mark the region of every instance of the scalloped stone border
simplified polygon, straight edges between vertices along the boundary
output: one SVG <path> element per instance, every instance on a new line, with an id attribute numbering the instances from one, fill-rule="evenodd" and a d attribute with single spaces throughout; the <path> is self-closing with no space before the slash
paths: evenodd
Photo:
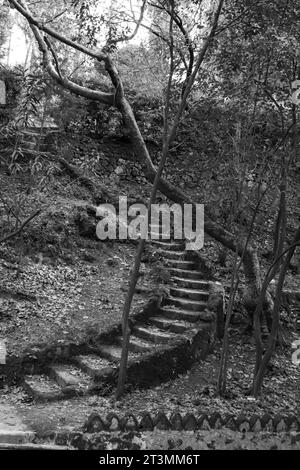
<path id="1" fill-rule="evenodd" d="M 273 417 L 267 414 L 261 416 L 255 415 L 250 417 L 229 415 L 222 416 L 218 413 L 207 414 L 203 413 L 196 416 L 190 412 L 184 415 L 177 413 L 172 413 L 170 416 L 163 412 L 159 412 L 154 416 L 147 412 L 138 417 L 131 413 L 121 416 L 112 412 L 105 416 L 97 413 L 92 413 L 81 430 L 76 432 L 40 433 L 36 435 L 35 442 L 50 442 L 56 445 L 69 446 L 81 449 L 89 448 L 89 441 L 94 442 L 95 438 L 103 439 L 109 440 L 110 435 L 118 436 L 122 439 L 129 436 L 131 440 L 138 435 L 155 431 L 178 432 L 189 432 L 206 431 L 227 429 L 241 433 L 251 432 L 252 433 L 291 433 L 292 440 L 296 442 L 300 441 L 300 419 L 294 415 L 287 416 L 279 415 Z"/>
<path id="2" fill-rule="evenodd" d="M 286 416 L 282 415 L 278 415 L 274 417 L 268 414 L 262 416 L 254 415 L 251 417 L 228 415 L 222 416 L 218 413 L 208 414 L 204 413 L 197 415 L 190 413 L 183 415 L 179 413 L 173 413 L 168 416 L 165 412 L 160 412 L 153 416 L 149 413 L 144 413 L 141 417 L 137 417 L 133 414 L 128 414 L 122 417 L 119 416 L 115 413 L 109 413 L 105 418 L 97 413 L 92 413 L 83 427 L 83 431 L 87 433 L 93 433 L 103 431 L 108 431 L 112 432 L 121 431 L 153 431 L 154 429 L 165 430 L 188 431 L 207 430 L 225 428 L 241 432 L 259 432 L 263 431 L 272 432 L 286 432 L 293 431 L 300 432 L 300 419 L 294 415 Z"/>

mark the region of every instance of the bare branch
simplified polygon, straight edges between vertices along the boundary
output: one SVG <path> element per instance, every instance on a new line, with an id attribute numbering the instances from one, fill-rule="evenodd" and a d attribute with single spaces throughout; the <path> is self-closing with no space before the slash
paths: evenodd
<path id="1" fill-rule="evenodd" d="M 97 90 L 93 90 L 89 88 L 79 85 L 65 77 L 62 77 L 60 73 L 55 68 L 52 63 L 47 45 L 40 31 L 45 31 L 53 37 L 64 43 L 73 47 L 100 61 L 105 61 L 106 68 L 110 68 L 110 60 L 105 54 L 99 53 L 100 54 L 93 53 L 88 49 L 83 47 L 83 49 L 87 49 L 88 52 L 83 51 L 81 46 L 71 41 L 72 44 L 68 44 L 69 40 L 53 30 L 44 27 L 34 18 L 32 16 L 27 7 L 25 1 L 21 4 L 15 0 L 9 0 L 10 4 L 16 5 L 17 10 L 23 15 L 25 16 L 29 23 L 32 31 L 36 39 L 40 49 L 43 55 L 44 65 L 50 76 L 56 80 L 60 84 L 66 87 L 70 91 L 86 98 L 110 105 L 114 105 L 115 94 L 107 93 Z"/>
<path id="2" fill-rule="evenodd" d="M 161 33 L 155 30 L 149 26 L 144 24 L 141 24 L 141 26 L 147 30 L 160 39 L 170 47 L 170 40 L 167 38 Z M 182 62 L 186 70 L 188 69 L 188 65 L 185 58 L 183 53 L 182 50 L 174 45 L 174 48 L 179 55 Z"/>
<path id="3" fill-rule="evenodd" d="M 174 121 L 169 137 L 169 146 L 171 145 L 175 138 L 179 123 L 180 123 L 181 117 L 186 107 L 187 98 L 194 84 L 197 75 L 206 55 L 206 53 L 213 39 L 214 39 L 222 9 L 225 0 L 219 0 L 219 1 L 214 17 L 213 23 L 209 34 L 201 50 L 198 55 L 196 63 L 193 71 L 190 75 L 186 84 L 178 110 L 176 115 Z"/>
<path id="4" fill-rule="evenodd" d="M 281 123 L 281 127 L 282 133 L 283 135 L 285 131 L 284 116 L 284 111 L 282 105 L 281 106 L 269 90 L 267 86 L 263 83 L 257 80 L 254 80 L 254 82 L 261 86 L 263 90 L 270 99 L 274 104 L 278 110 L 280 115 Z"/>
<path id="5" fill-rule="evenodd" d="M 128 41 L 134 38 L 136 35 L 140 27 L 143 20 L 147 4 L 147 0 L 143 0 L 143 3 L 140 10 L 140 15 L 138 20 L 134 19 L 136 26 L 134 30 L 131 35 L 129 35 L 124 38 L 122 38 L 122 41 Z M 131 5 L 131 10 L 134 18 L 134 16 L 133 11 Z"/>
<path id="6" fill-rule="evenodd" d="M 11 233 L 0 239 L 0 244 L 1 244 L 18 235 L 30 221 L 41 213 L 41 209 L 40 209 L 36 211 L 25 220 L 19 228 L 15 231 Z"/>
<path id="7" fill-rule="evenodd" d="M 47 24 L 52 22 L 64 15 L 68 10 L 68 8 L 65 8 L 63 11 L 57 14 L 52 18 L 46 21 L 44 24 Z"/>
<path id="8" fill-rule="evenodd" d="M 178 13 L 174 10 L 170 9 L 154 3 L 150 3 L 153 7 L 157 8 L 162 11 L 165 11 L 169 16 L 172 15 L 173 20 L 183 36 L 185 44 L 188 50 L 189 57 L 188 66 L 185 59 L 184 61 L 186 68 L 186 74 L 185 83 L 183 87 L 182 93 L 184 92 L 184 88 L 192 72 L 195 58 L 193 44 L 191 40 L 188 32 L 184 25 L 182 20 Z"/>
<path id="9" fill-rule="evenodd" d="M 69 46 L 91 57 L 100 61 L 106 61 L 107 55 L 99 50 L 94 50 L 73 41 L 69 39 L 55 30 L 47 26 L 36 18 L 32 16 L 26 5 L 25 1 L 17 0 L 8 0 L 11 5 L 20 13 L 27 19 L 31 26 L 35 26 L 40 30 L 46 33 L 52 37 Z"/>

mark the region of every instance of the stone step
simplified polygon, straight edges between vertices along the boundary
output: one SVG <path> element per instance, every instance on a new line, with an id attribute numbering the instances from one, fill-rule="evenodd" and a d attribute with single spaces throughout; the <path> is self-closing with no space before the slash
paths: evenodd
<path id="1" fill-rule="evenodd" d="M 62 389 L 71 388 L 78 393 L 86 393 L 93 384 L 92 378 L 87 374 L 77 367 L 67 364 L 57 364 L 49 367 L 50 373 L 50 377 L 53 378 Z"/>
<path id="2" fill-rule="evenodd" d="M 188 322 L 191 322 L 204 321 L 208 322 L 213 320 L 213 315 L 209 312 L 206 311 L 200 312 L 193 311 L 189 310 L 185 310 L 169 306 L 168 306 L 160 308 L 160 312 L 161 316 L 166 317 L 170 319 L 181 320 Z"/>
<path id="3" fill-rule="evenodd" d="M 182 260 L 170 259 L 166 259 L 166 264 L 169 268 L 187 270 L 191 270 L 195 269 L 196 266 L 194 262 L 190 261 Z"/>
<path id="4" fill-rule="evenodd" d="M 133 335 L 131 335 L 129 343 L 129 350 L 135 353 L 145 353 L 150 351 L 153 347 L 150 343 L 139 338 Z M 122 341 L 123 341 L 122 337 L 118 337 L 117 339 L 117 343 L 121 346 L 122 346 Z"/>
<path id="5" fill-rule="evenodd" d="M 199 301 L 180 298 L 176 298 L 171 296 L 169 296 L 167 300 L 168 305 L 173 305 L 179 308 L 181 308 L 185 310 L 199 311 L 203 311 L 207 306 L 207 302 L 205 301 Z"/>
<path id="6" fill-rule="evenodd" d="M 211 328 L 210 322 L 199 321 L 195 324 L 188 321 L 174 319 L 162 317 L 152 317 L 150 320 L 153 324 L 162 329 L 173 332 L 173 333 L 182 334 L 189 332 L 196 329 L 198 330 L 205 330 Z"/>
<path id="7" fill-rule="evenodd" d="M 85 372 L 91 376 L 97 379 L 102 378 L 109 375 L 115 370 L 115 366 L 112 362 L 105 358 L 98 356 L 95 354 L 85 354 L 87 355 L 82 355 L 74 357 L 73 360 L 77 365 L 79 367 Z"/>
<path id="8" fill-rule="evenodd" d="M 136 326 L 134 329 L 135 334 L 140 338 L 144 339 L 150 342 L 152 342 L 156 344 L 165 344 L 177 338 L 174 334 L 166 333 L 166 332 L 152 326 Z"/>
<path id="9" fill-rule="evenodd" d="M 171 275 L 174 277 L 184 278 L 194 280 L 202 280 L 203 278 L 203 274 L 200 272 L 196 270 L 185 269 L 181 269 L 174 267 L 168 267 L 168 269 Z"/>
<path id="10" fill-rule="evenodd" d="M 65 398 L 65 396 L 62 389 L 55 381 L 51 379 L 46 374 L 37 375 L 25 376 L 23 383 L 23 388 L 29 395 L 37 400 L 42 401 L 50 401 L 59 400 Z"/>
<path id="11" fill-rule="evenodd" d="M 164 250 L 160 249 L 159 252 L 162 256 L 167 259 L 180 260 L 184 260 L 186 253 L 185 251 Z"/>
<path id="12" fill-rule="evenodd" d="M 186 332 L 187 330 L 192 329 L 194 328 L 193 324 L 189 322 L 161 317 L 153 317 L 149 319 L 150 323 L 161 329 L 169 331 L 177 334 L 181 334 Z"/>
<path id="13" fill-rule="evenodd" d="M 97 349 L 98 353 L 103 357 L 107 359 L 112 362 L 120 362 L 122 350 L 120 346 L 112 345 L 100 345 Z"/>
<path id="14" fill-rule="evenodd" d="M 152 345 L 149 342 L 141 340 L 140 338 L 133 336 L 130 337 L 129 347 L 130 351 L 136 352 L 139 353 L 148 352 L 152 349 Z"/>
<path id="15" fill-rule="evenodd" d="M 153 230 L 152 229 L 150 233 L 149 231 L 149 236 L 152 241 L 157 241 L 155 240 L 164 241 L 169 241 L 171 240 L 171 236 L 172 235 L 159 232 Z"/>
<path id="16" fill-rule="evenodd" d="M 204 290 L 200 290 L 184 288 L 176 287 L 170 287 L 170 293 L 173 297 L 184 298 L 185 298 L 198 301 L 205 300 L 207 301 L 209 296 L 209 292 Z"/>
<path id="17" fill-rule="evenodd" d="M 172 279 L 173 283 L 180 287 L 192 289 L 207 290 L 208 293 L 209 287 L 209 282 L 201 279 L 198 280 L 194 279 L 190 279 L 182 278 L 174 276 Z"/>
<path id="18" fill-rule="evenodd" d="M 158 240 L 152 240 L 151 243 L 154 246 L 158 248 L 167 250 L 176 251 L 180 251 L 184 250 L 185 246 L 185 243 L 183 242 L 174 242 L 176 241 L 169 242 Z"/>

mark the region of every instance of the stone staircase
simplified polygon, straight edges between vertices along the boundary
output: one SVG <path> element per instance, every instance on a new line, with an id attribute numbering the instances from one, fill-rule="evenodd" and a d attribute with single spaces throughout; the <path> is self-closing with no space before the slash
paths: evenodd
<path id="1" fill-rule="evenodd" d="M 186 371 L 192 363 L 195 347 L 197 351 L 197 357 L 204 357 L 209 352 L 211 339 L 215 333 L 215 321 L 214 314 L 206 309 L 209 297 L 209 283 L 198 270 L 195 262 L 189 259 L 189 253 L 185 251 L 185 242 L 160 239 L 150 240 L 150 244 L 162 255 L 166 266 L 171 275 L 170 294 L 164 301 L 159 310 L 142 322 L 134 322 L 130 339 L 128 365 L 128 382 L 134 385 L 148 385 L 175 377 L 177 373 Z M 45 374 L 25 376 L 23 385 L 28 394 L 35 399 L 45 401 L 55 400 L 95 393 L 106 394 L 116 383 L 119 362 L 121 357 L 122 336 L 117 336 L 108 344 L 95 344 L 87 347 L 82 355 L 68 357 L 64 362 L 54 363 L 45 368 Z"/>

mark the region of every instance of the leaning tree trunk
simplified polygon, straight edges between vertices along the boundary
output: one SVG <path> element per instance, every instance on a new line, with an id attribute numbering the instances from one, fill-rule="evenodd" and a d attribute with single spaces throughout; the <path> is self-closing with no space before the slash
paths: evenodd
<path id="1" fill-rule="evenodd" d="M 91 49 L 72 40 L 43 23 L 33 16 L 26 5 L 26 1 L 9 0 L 10 4 L 20 12 L 28 21 L 43 56 L 43 65 L 53 79 L 64 88 L 77 95 L 111 106 L 117 107 L 121 113 L 138 158 L 142 165 L 145 176 L 153 184 L 157 171 L 153 164 L 144 140 L 137 124 L 131 107 L 125 96 L 122 82 L 116 68 L 109 55 L 102 51 Z M 44 33 L 72 48 L 85 54 L 89 57 L 103 63 L 114 87 L 114 93 L 107 93 L 99 90 L 95 90 L 79 85 L 61 74 L 58 64 L 54 67 L 49 41 L 45 41 Z M 261 284 L 258 258 L 251 246 L 244 247 L 243 244 L 238 244 L 235 236 L 216 223 L 206 212 L 205 219 L 205 232 L 224 246 L 243 257 L 243 261 L 247 288 L 247 295 L 253 295 L 256 299 L 259 285 Z M 193 73 L 189 78 L 189 82 L 184 91 L 184 96 L 188 96 L 209 46 L 214 38 L 224 1 L 219 0 L 212 28 L 197 59 Z M 158 184 L 158 190 L 171 200 L 180 204 L 189 203 L 196 205 L 187 195 L 161 177 Z M 185 101 L 182 97 L 177 116 L 181 116 L 185 108 Z M 170 137 L 170 144 L 175 136 Z"/>

